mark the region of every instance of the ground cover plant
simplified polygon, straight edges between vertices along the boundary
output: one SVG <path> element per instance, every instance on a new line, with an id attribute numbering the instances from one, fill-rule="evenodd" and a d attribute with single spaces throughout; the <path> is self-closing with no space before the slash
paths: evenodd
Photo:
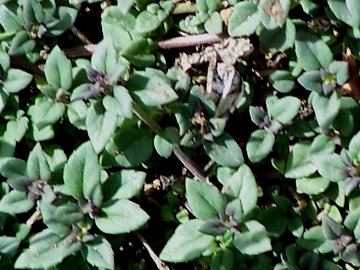
<path id="1" fill-rule="evenodd" d="M 360 6 L 357 0 L 118 0 L 0 0 L 0 269 L 222 269 L 292 269 L 317 270 L 360 269 L 360 216 L 360 84 L 358 62 L 360 58 Z"/>

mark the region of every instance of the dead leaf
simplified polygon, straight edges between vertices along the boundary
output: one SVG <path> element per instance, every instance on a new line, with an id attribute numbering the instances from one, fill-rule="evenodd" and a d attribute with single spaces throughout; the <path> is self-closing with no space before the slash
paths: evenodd
<path id="1" fill-rule="evenodd" d="M 344 56 L 344 60 L 348 62 L 349 70 L 349 78 L 348 83 L 338 88 L 339 93 L 343 95 L 349 95 L 353 97 L 354 99 L 360 103 L 360 78 L 358 73 L 359 71 L 355 56 L 351 53 L 350 49 L 347 49 L 347 50 Z"/>

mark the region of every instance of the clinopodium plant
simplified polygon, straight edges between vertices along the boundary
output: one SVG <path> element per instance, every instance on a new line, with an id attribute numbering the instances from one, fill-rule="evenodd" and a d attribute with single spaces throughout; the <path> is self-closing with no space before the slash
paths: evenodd
<path id="1" fill-rule="evenodd" d="M 44 0 L 0 0 L 0 269 L 134 269 L 286 270 L 354 270 L 360 267 L 360 93 L 359 61 L 360 57 L 360 4 L 357 0 Z"/>

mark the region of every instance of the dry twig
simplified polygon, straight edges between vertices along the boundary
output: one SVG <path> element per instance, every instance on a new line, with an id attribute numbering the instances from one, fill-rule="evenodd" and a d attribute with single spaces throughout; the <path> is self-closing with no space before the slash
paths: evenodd
<path id="1" fill-rule="evenodd" d="M 148 244 L 146 240 L 139 232 L 135 232 L 135 234 L 137 237 L 141 242 L 149 254 L 151 258 L 154 262 L 159 270 L 170 270 L 170 268 L 162 261 L 161 260 L 153 250 L 149 244 Z"/>

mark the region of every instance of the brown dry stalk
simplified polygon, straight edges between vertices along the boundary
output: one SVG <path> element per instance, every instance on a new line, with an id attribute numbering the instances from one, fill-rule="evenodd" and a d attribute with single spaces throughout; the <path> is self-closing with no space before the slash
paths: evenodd
<path id="1" fill-rule="evenodd" d="M 74 26 L 72 26 L 71 30 L 74 35 L 85 44 L 90 45 L 88 44 L 92 44 L 92 43 L 79 29 Z"/>
<path id="2" fill-rule="evenodd" d="M 31 227 L 37 220 L 41 219 L 41 214 L 40 210 L 36 210 L 26 222 L 26 226 L 27 225 Z"/>
<path id="3" fill-rule="evenodd" d="M 193 35 L 176 37 L 159 41 L 157 43 L 157 47 L 161 49 L 169 49 L 178 48 L 191 47 L 201 45 L 207 45 L 219 42 L 223 39 L 221 36 L 214 34 L 201 34 L 197 35 Z M 91 56 L 96 49 L 97 44 L 89 44 L 85 45 L 71 48 L 65 49 L 63 51 L 67 57 L 76 57 Z"/>
<path id="4" fill-rule="evenodd" d="M 138 232 L 134 232 L 134 233 L 141 242 L 149 254 L 151 258 L 154 262 L 159 270 L 170 270 L 170 268 L 162 261 L 161 260 L 153 250 L 144 237 Z"/>
<path id="5" fill-rule="evenodd" d="M 87 44 L 89 45 L 80 46 L 67 49 L 64 49 L 63 51 L 66 56 L 69 57 L 73 58 L 74 57 L 79 57 L 90 56 L 95 52 L 97 45 L 95 44 Z"/>
<path id="6" fill-rule="evenodd" d="M 178 145 L 173 148 L 173 152 L 175 155 L 179 160 L 185 167 L 187 169 L 194 175 L 194 177 L 201 181 L 205 181 L 206 179 L 203 172 L 199 169 L 196 165 L 182 150 Z M 133 110 L 136 116 L 137 115 L 153 132 L 157 133 L 161 132 L 162 128 L 160 127 L 158 123 L 151 118 L 135 103 L 133 103 Z"/>
<path id="7" fill-rule="evenodd" d="M 166 49 L 179 48 L 196 46 L 201 45 L 206 45 L 215 43 L 221 41 L 221 36 L 214 34 L 201 34 L 197 35 L 193 35 L 176 37 L 160 41 L 157 42 L 158 47 L 162 49 Z"/>

